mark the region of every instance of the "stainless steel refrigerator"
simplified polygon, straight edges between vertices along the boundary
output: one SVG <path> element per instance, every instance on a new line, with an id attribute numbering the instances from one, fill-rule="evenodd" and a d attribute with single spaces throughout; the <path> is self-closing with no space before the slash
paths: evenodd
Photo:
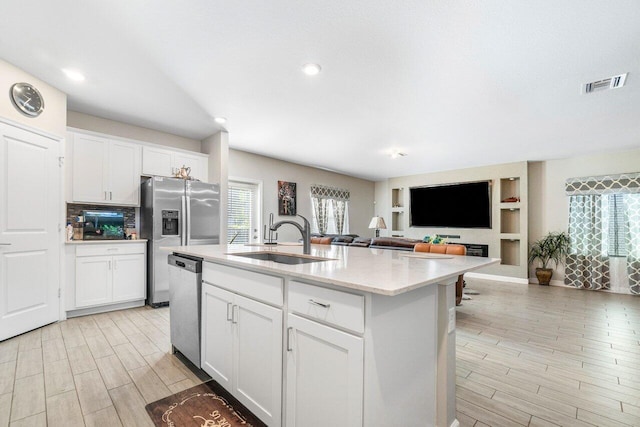
<path id="1" fill-rule="evenodd" d="M 219 185 L 173 178 L 153 177 L 142 181 L 141 189 L 140 237 L 148 240 L 147 251 L 147 303 L 152 306 L 165 305 L 169 300 L 169 267 L 167 262 L 168 252 L 159 250 L 163 246 L 219 244 L 220 198 Z"/>

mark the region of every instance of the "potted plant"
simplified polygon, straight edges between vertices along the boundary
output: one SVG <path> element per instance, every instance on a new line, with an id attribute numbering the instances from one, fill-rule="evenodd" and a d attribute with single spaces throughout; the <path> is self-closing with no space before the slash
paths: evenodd
<path id="1" fill-rule="evenodd" d="M 540 285 L 549 285 L 553 272 L 553 268 L 549 268 L 551 263 L 556 265 L 563 263 L 564 259 L 568 253 L 570 246 L 570 239 L 567 233 L 563 232 L 551 232 L 533 243 L 529 251 L 528 263 L 534 263 L 537 259 L 540 263 L 541 267 L 536 268 L 536 275 Z"/>

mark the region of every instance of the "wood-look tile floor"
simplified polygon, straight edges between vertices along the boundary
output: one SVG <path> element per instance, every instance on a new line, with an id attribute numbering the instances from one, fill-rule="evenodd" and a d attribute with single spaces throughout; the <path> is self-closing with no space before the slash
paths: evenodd
<path id="1" fill-rule="evenodd" d="M 457 417 L 462 426 L 640 426 L 640 297 L 531 285 L 527 286 L 467 279 L 468 287 L 481 292 L 457 308 Z M 168 309 L 144 307 L 72 319 L 51 325 L 0 343 L 0 426 L 152 426 L 144 408 L 145 404 L 200 383 L 201 379 L 170 352 Z"/>
<path id="2" fill-rule="evenodd" d="M 457 418 L 462 426 L 640 426 L 640 297 L 538 285 L 519 285 L 467 279 L 467 287 L 481 292 L 457 308 Z"/>
<path id="3" fill-rule="evenodd" d="M 0 343 L 0 427 L 7 426 L 153 426 L 144 408 L 146 404 L 203 382 L 178 357 L 172 354 L 169 335 L 169 311 L 167 307 L 156 309 L 142 307 L 126 310 L 75 318 L 50 325 Z"/>

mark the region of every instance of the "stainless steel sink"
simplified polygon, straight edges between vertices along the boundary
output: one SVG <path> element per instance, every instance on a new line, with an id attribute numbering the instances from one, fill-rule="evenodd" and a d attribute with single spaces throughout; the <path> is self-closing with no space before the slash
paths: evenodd
<path id="1" fill-rule="evenodd" d="M 327 261 L 334 260 L 330 258 L 311 257 L 309 256 L 302 256 L 272 252 L 248 252 L 246 253 L 227 253 L 227 255 L 244 257 L 248 258 L 274 262 L 279 263 L 293 265 L 310 263 Z"/>

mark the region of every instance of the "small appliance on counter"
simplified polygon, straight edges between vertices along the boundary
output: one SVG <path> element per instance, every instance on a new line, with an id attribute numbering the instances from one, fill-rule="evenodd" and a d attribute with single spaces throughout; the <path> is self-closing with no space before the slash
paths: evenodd
<path id="1" fill-rule="evenodd" d="M 125 239 L 125 230 L 124 215 L 122 212 L 110 211 L 89 211 L 87 210 L 83 212 L 83 219 L 82 235 L 83 240 L 121 240 Z"/>

